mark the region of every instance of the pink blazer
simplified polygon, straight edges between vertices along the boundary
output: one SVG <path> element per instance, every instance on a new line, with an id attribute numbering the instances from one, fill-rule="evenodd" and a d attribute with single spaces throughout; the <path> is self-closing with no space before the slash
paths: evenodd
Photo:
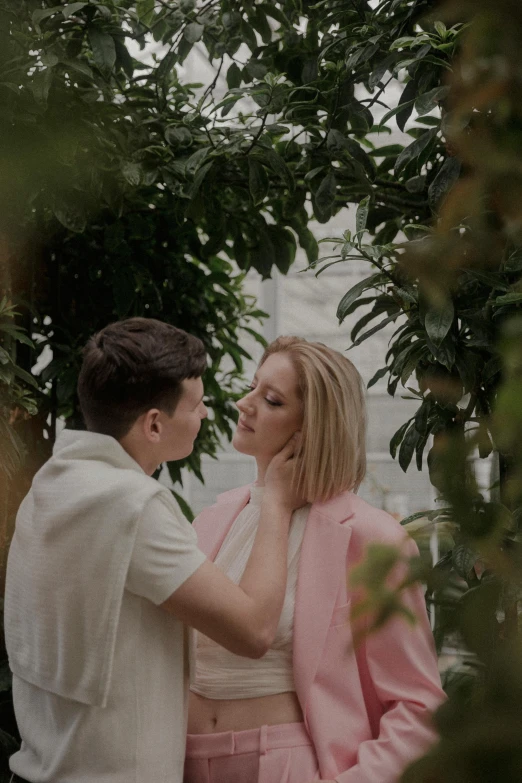
<path id="1" fill-rule="evenodd" d="M 402 601 L 417 615 L 418 623 L 412 627 L 402 618 L 391 619 L 381 630 L 369 635 L 354 653 L 351 645 L 350 598 L 347 589 L 347 570 L 362 559 L 367 545 L 376 542 L 398 545 L 409 555 L 417 554 L 416 546 L 393 517 L 370 505 L 351 492 L 346 492 L 325 503 L 315 503 L 311 508 L 303 540 L 299 567 L 294 620 L 294 679 L 306 726 L 316 749 L 322 779 L 334 779 L 340 783 L 395 783 L 408 762 L 422 754 L 437 739 L 429 715 L 445 699 L 441 687 L 432 635 L 427 618 L 422 590 L 417 586 L 407 590 Z M 250 487 L 246 486 L 221 494 L 214 505 L 202 512 L 194 523 L 200 546 L 210 560 L 214 559 L 233 521 L 249 500 Z"/>

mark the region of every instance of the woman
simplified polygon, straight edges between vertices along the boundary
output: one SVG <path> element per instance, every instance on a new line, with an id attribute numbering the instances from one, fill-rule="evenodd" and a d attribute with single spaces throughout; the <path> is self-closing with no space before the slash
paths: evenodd
<path id="1" fill-rule="evenodd" d="M 360 376 L 348 359 L 323 345 L 293 337 L 280 337 L 266 349 L 247 395 L 238 402 L 240 417 L 232 445 L 240 452 L 256 457 L 258 475 L 256 484 L 225 493 L 195 523 L 201 548 L 236 582 L 240 579 L 255 533 L 264 476 L 269 461 L 294 432 L 301 430 L 301 460 L 293 486 L 308 502 L 293 514 L 289 537 L 287 593 L 274 645 L 263 658 L 252 661 L 235 656 L 199 634 L 189 716 L 185 783 L 310 783 L 315 780 L 343 783 L 391 783 L 397 780 L 405 765 L 424 751 L 435 738 L 428 717 L 443 699 L 431 634 L 420 587 L 409 588 L 402 601 L 419 618 L 413 627 L 400 618 L 391 619 L 380 631 L 368 635 L 354 648 L 350 619 L 351 595 L 346 573 L 364 557 L 366 547 L 373 542 L 391 544 L 413 557 L 418 550 L 397 522 L 386 513 L 372 507 L 354 494 L 365 474 L 365 425 L 364 394 Z"/>

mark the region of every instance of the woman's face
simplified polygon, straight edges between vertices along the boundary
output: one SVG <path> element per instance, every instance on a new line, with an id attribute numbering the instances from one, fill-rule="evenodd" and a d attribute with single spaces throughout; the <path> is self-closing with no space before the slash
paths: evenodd
<path id="1" fill-rule="evenodd" d="M 281 352 L 270 355 L 262 365 L 258 368 L 249 391 L 237 404 L 240 413 L 237 427 L 232 443 L 239 452 L 253 456 L 262 461 L 269 461 L 285 444 L 294 433 L 301 428 L 303 419 L 303 406 L 298 394 L 298 376 L 288 354 Z"/>

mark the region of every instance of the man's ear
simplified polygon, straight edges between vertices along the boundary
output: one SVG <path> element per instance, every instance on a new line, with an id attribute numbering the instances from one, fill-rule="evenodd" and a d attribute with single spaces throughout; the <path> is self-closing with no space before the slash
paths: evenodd
<path id="1" fill-rule="evenodd" d="M 162 430 L 162 425 L 160 413 L 159 409 L 151 409 L 143 415 L 142 427 L 143 433 L 148 441 L 152 443 L 157 443 L 161 440 Z"/>

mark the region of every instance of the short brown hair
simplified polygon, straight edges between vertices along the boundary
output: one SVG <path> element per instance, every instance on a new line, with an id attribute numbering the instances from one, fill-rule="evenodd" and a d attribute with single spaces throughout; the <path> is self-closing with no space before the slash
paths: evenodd
<path id="1" fill-rule="evenodd" d="M 206 352 L 201 340 L 169 324 L 153 319 L 135 317 L 110 324 L 89 339 L 84 349 L 83 362 L 78 381 L 78 395 L 82 412 L 87 429 L 120 439 L 127 433 L 139 416 L 152 408 L 157 408 L 172 415 L 182 393 L 182 381 L 187 378 L 196 378 L 202 375 L 206 367 Z"/>
<path id="2" fill-rule="evenodd" d="M 350 360 L 338 352 L 319 342 L 309 342 L 301 337 L 283 336 L 270 343 L 260 360 L 260 366 L 271 354 L 283 352 L 290 358 L 297 372 L 299 386 L 298 391 L 303 404 L 301 467 L 294 479 L 299 492 L 308 502 L 327 501 L 343 491 L 357 489 L 366 473 L 366 420 L 364 387 L 360 374 Z"/>

